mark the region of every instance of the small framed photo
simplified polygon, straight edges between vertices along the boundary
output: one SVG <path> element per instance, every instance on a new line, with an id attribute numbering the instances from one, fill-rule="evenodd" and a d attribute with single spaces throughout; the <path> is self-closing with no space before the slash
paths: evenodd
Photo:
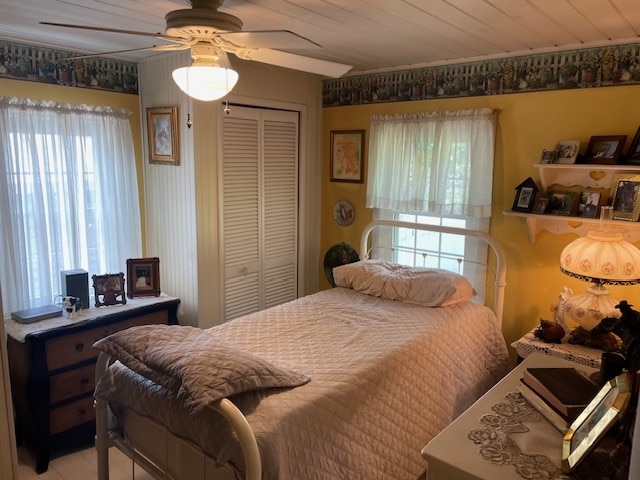
<path id="1" fill-rule="evenodd" d="M 636 165 L 640 165 L 640 127 L 639 127 L 632 141 L 626 156 L 625 159 L 625 163 L 630 164 Z"/>
<path id="2" fill-rule="evenodd" d="M 619 160 L 626 139 L 626 135 L 619 135 L 617 136 L 592 136 L 585 153 L 585 162 L 593 164 L 617 164 Z"/>
<path id="3" fill-rule="evenodd" d="M 516 193 L 512 209 L 513 211 L 526 212 L 531 212 L 537 194 L 539 190 L 534 180 L 530 177 L 529 177 L 516 187 Z"/>
<path id="4" fill-rule="evenodd" d="M 612 426 L 627 406 L 631 397 L 631 374 L 623 373 L 605 384 L 590 403 L 579 415 L 570 427 L 563 439 L 562 460 L 562 470 L 567 473 L 573 471 L 586 456 L 596 447 L 598 443 Z"/>
<path id="5" fill-rule="evenodd" d="M 151 258 L 127 259 L 127 296 L 130 298 L 152 296 L 159 297 L 161 293 L 159 275 L 159 258 L 153 257 Z"/>
<path id="6" fill-rule="evenodd" d="M 116 274 L 92 275 L 96 307 L 120 304 L 126 304 L 124 273 L 121 272 Z"/>
<path id="7" fill-rule="evenodd" d="M 612 214 L 613 219 L 631 221 L 638 221 L 640 214 L 640 175 L 628 174 L 615 174 L 613 180 L 611 189 L 612 205 L 613 209 Z"/>
<path id="8" fill-rule="evenodd" d="M 536 198 L 531 213 L 537 214 L 541 215 L 545 213 L 549 203 L 549 197 L 544 194 L 539 194 Z"/>
<path id="9" fill-rule="evenodd" d="M 550 164 L 555 162 L 557 157 L 557 151 L 555 150 L 548 150 L 544 149 L 542 152 L 540 160 L 541 165 L 542 164 Z"/>
<path id="10" fill-rule="evenodd" d="M 549 203 L 547 207 L 547 213 L 554 215 L 569 216 L 575 215 L 577 208 L 577 202 L 578 196 L 577 192 L 552 190 L 547 193 L 549 199 Z"/>
<path id="11" fill-rule="evenodd" d="M 179 150 L 179 137 L 177 107 L 173 106 L 171 107 L 157 107 L 147 108 L 147 127 L 149 159 L 150 163 L 170 165 L 180 165 Z"/>
<path id="12" fill-rule="evenodd" d="M 580 146 L 580 140 L 562 140 L 557 142 L 554 150 L 556 155 L 555 158 L 555 163 L 564 164 L 571 164 L 575 163 L 577 158 Z"/>
<path id="13" fill-rule="evenodd" d="M 592 218 L 596 218 L 601 202 L 601 192 L 592 190 L 586 190 L 579 193 L 578 207 L 576 215 L 577 216 Z"/>
<path id="14" fill-rule="evenodd" d="M 330 146 L 331 150 L 330 159 L 330 182 L 339 182 L 364 183 L 364 144 L 365 130 L 331 131 L 330 136 Z"/>

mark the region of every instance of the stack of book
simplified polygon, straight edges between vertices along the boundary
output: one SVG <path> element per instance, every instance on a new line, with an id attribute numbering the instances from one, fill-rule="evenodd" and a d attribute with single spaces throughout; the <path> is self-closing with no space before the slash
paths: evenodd
<path id="1" fill-rule="evenodd" d="M 519 387 L 521 394 L 557 428 L 563 433 L 567 432 L 571 424 L 596 395 L 601 388 L 575 368 L 567 367 L 558 368 L 548 367 L 546 368 L 525 368 Z"/>

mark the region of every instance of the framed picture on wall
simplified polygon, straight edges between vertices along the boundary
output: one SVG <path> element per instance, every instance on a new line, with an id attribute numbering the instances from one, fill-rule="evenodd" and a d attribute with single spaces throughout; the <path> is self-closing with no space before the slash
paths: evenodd
<path id="1" fill-rule="evenodd" d="M 330 138 L 330 182 L 341 182 L 364 183 L 364 144 L 365 130 L 346 130 L 344 131 L 331 131 Z"/>
<path id="2" fill-rule="evenodd" d="M 180 161 L 179 154 L 179 142 L 178 138 L 179 134 L 177 119 L 177 107 L 173 106 L 171 107 L 157 107 L 147 108 L 147 126 L 149 161 L 150 163 L 170 165 L 179 165 Z"/>
<path id="3" fill-rule="evenodd" d="M 640 129 L 639 127 L 632 141 L 626 156 L 625 159 L 625 163 L 629 164 L 640 165 Z"/>

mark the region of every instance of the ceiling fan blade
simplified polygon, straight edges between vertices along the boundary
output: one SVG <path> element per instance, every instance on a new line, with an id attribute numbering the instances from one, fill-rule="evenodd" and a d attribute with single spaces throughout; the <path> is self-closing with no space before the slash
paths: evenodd
<path id="1" fill-rule="evenodd" d="M 188 45 L 159 45 L 161 46 L 152 45 L 154 46 L 120 50 L 114 51 L 102 52 L 90 54 L 67 57 L 59 59 L 59 61 L 67 60 L 71 60 L 104 56 L 130 52 L 151 50 L 160 51 L 174 51 L 186 49 L 191 47 Z"/>
<path id="2" fill-rule="evenodd" d="M 276 50 L 259 48 L 235 52 L 239 58 L 256 61 L 283 67 L 326 76 L 334 78 L 338 78 L 350 70 L 353 66 L 322 60 L 313 58 Z"/>
<path id="3" fill-rule="evenodd" d="M 291 49 L 315 49 L 322 48 L 321 45 L 307 38 L 287 30 L 258 30 L 254 31 L 248 31 L 226 32 L 215 35 L 222 39 L 230 42 L 239 47 L 248 48 L 269 48 L 282 50 Z"/>
<path id="4" fill-rule="evenodd" d="M 174 42 L 181 42 L 182 39 L 170 36 L 160 33 L 155 33 L 143 32 L 111 28 L 94 26 L 81 25 L 47 22 L 38 22 L 42 25 L 45 25 L 70 28 L 116 33 L 127 34 L 142 36 L 147 36 Z"/>

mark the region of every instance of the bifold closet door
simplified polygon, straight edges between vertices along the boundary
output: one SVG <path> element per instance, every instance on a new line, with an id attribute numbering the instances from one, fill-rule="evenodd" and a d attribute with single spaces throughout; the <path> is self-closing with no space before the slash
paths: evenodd
<path id="1" fill-rule="evenodd" d="M 298 129 L 298 112 L 239 107 L 232 107 L 230 113 L 222 117 L 223 131 L 221 189 L 221 251 L 224 267 L 224 321 L 295 299 L 297 295 Z"/>

